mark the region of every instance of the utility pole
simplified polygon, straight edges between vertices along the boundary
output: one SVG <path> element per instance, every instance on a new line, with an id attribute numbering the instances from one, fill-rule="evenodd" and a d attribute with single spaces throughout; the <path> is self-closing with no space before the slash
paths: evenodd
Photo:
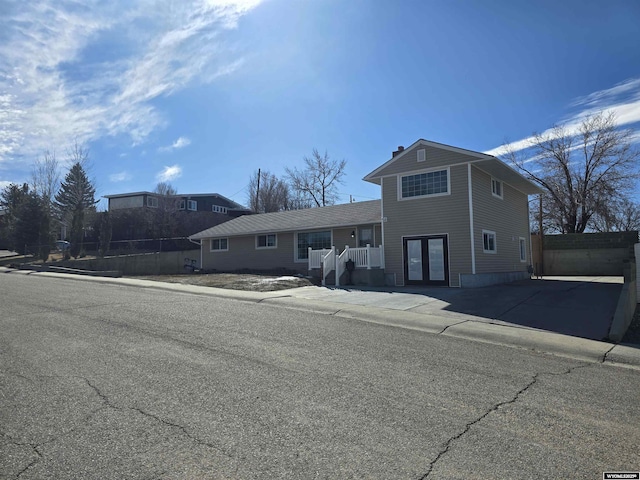
<path id="1" fill-rule="evenodd" d="M 543 213 L 543 202 L 542 193 L 539 196 L 539 225 L 540 243 L 539 241 L 540 247 L 540 257 L 539 255 L 540 261 L 540 275 L 544 274 L 544 249 L 543 247 L 544 243 L 543 236 L 544 238 L 543 231 L 543 221 L 542 217 Z"/>
<path id="2" fill-rule="evenodd" d="M 256 213 L 260 213 L 259 210 L 259 198 L 260 184 L 261 174 L 261 170 L 259 167 L 258 172 L 257 182 L 256 199 L 255 205 L 256 207 Z"/>

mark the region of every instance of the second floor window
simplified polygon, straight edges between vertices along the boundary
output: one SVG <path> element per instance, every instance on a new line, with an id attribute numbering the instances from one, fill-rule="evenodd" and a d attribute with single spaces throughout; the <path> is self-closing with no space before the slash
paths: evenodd
<path id="1" fill-rule="evenodd" d="M 188 200 L 187 203 L 187 209 L 191 211 L 196 211 L 197 209 L 197 201 L 192 200 Z"/>
<path id="2" fill-rule="evenodd" d="M 150 196 L 148 197 L 147 198 L 147 205 L 148 207 L 157 208 L 158 206 L 158 200 L 156 197 L 152 197 Z"/>
<path id="3" fill-rule="evenodd" d="M 225 214 L 227 213 L 227 207 L 225 207 L 217 205 L 213 205 L 212 207 L 212 211 L 215 212 Z"/>
<path id="4" fill-rule="evenodd" d="M 441 170 L 404 176 L 401 177 L 401 198 L 407 198 L 443 194 L 449 193 L 448 170 Z"/>
<path id="5" fill-rule="evenodd" d="M 502 182 L 494 179 L 492 179 L 492 192 L 493 196 L 495 196 L 499 198 L 503 198 L 502 189 Z"/>

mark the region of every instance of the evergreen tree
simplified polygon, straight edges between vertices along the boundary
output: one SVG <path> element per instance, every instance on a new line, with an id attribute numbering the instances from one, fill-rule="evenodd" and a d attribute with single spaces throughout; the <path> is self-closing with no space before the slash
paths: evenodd
<path id="1" fill-rule="evenodd" d="M 96 230 L 98 231 L 99 245 L 99 249 L 98 249 L 100 257 L 104 257 L 109 250 L 110 244 L 112 237 L 112 225 L 110 213 L 107 211 L 99 213 L 96 223 Z"/>
<path id="2" fill-rule="evenodd" d="M 82 166 L 81 162 L 77 162 L 70 169 L 61 185 L 59 192 L 55 195 L 55 207 L 58 215 L 61 220 L 71 220 L 71 230 L 70 235 L 71 247 L 70 251 L 71 255 L 77 258 L 82 250 L 83 236 L 85 216 L 88 210 L 95 208 L 95 188 L 87 176 Z"/>
<path id="3" fill-rule="evenodd" d="M 8 247 L 22 254 L 35 253 L 40 258 L 46 260 L 49 254 L 51 241 L 49 213 L 44 201 L 35 191 L 30 191 L 27 183 L 20 186 L 11 183 L 0 194 L 0 206 L 5 212 L 4 218 L 3 239 Z"/>
<path id="4" fill-rule="evenodd" d="M 22 201 L 18 208 L 15 226 L 15 236 L 18 248 L 21 253 L 31 253 L 45 261 L 47 260 L 49 255 L 51 242 L 50 225 L 48 209 L 42 197 L 30 190 L 22 199 Z"/>
<path id="5" fill-rule="evenodd" d="M 0 241 L 5 247 L 15 251 L 23 252 L 24 248 L 24 242 L 19 241 L 16 235 L 16 225 L 20 209 L 29 191 L 29 186 L 25 182 L 22 186 L 11 184 L 4 188 L 0 196 L 0 209 L 4 210 L 4 214 L 2 218 L 3 225 L 0 236 Z"/>

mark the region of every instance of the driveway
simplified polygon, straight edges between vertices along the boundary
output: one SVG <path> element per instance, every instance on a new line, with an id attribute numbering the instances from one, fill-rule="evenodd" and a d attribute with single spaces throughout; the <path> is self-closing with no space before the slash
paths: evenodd
<path id="1" fill-rule="evenodd" d="M 600 340 L 606 339 L 624 281 L 622 277 L 546 277 L 501 285 L 473 289 L 396 287 L 392 288 L 355 288 L 307 287 L 286 291 L 294 297 L 359 305 L 375 306 L 383 308 L 446 316 L 540 329 L 589 339 Z"/>

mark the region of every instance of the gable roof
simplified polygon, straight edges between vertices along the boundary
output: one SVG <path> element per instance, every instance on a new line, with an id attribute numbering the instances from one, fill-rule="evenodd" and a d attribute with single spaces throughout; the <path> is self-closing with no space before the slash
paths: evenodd
<path id="1" fill-rule="evenodd" d="M 419 147 L 427 147 L 444 150 L 458 154 L 461 158 L 459 164 L 464 164 L 469 163 L 482 170 L 499 180 L 503 181 L 525 194 L 535 194 L 542 193 L 541 189 L 514 169 L 496 157 L 479 152 L 474 151 L 439 143 L 422 139 L 420 139 L 407 148 L 364 177 L 363 180 L 380 185 L 382 177 L 386 176 L 385 171 L 393 164 L 397 162 L 410 152 Z"/>
<path id="2" fill-rule="evenodd" d="M 375 224 L 381 222 L 381 200 L 376 200 L 305 209 L 242 216 L 215 226 L 190 236 L 189 238 L 194 240 L 207 238 L 224 237 L 270 233 L 345 227 L 366 224 Z"/>

